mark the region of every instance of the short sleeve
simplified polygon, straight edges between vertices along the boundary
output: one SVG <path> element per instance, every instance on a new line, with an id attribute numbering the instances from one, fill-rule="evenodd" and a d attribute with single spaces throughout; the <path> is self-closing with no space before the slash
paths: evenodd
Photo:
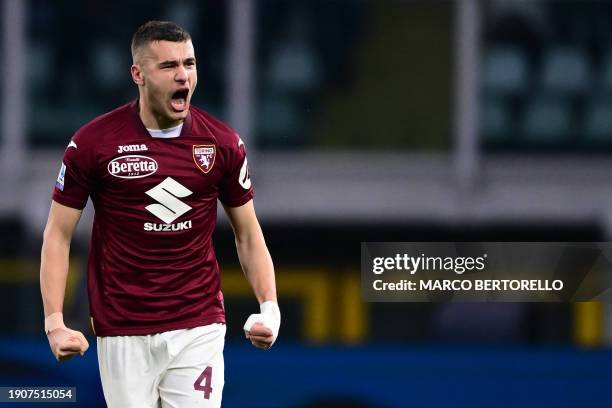
<path id="1" fill-rule="evenodd" d="M 83 143 L 79 142 L 76 135 L 70 142 L 64 153 L 64 155 L 52 195 L 53 200 L 63 205 L 77 209 L 83 209 L 87 202 L 88 198 L 92 191 L 94 170 L 92 161 L 91 153 L 87 151 Z"/>
<path id="2" fill-rule="evenodd" d="M 236 142 L 229 146 L 227 153 L 227 168 L 220 187 L 219 198 L 222 203 L 230 207 L 238 207 L 244 205 L 253 198 L 254 194 L 251 180 L 251 176 L 248 164 L 245 145 L 240 138 L 236 135 Z"/>

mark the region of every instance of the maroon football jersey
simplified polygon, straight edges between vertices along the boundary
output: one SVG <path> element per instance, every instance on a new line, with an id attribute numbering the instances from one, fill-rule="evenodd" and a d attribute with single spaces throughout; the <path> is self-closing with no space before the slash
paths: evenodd
<path id="1" fill-rule="evenodd" d="M 168 139 L 151 137 L 139 117 L 137 100 L 97 118 L 77 131 L 67 147 L 52 199 L 66 206 L 82 209 L 90 196 L 95 212 L 88 264 L 88 286 L 90 309 L 96 334 L 100 336 L 149 334 L 225 321 L 218 265 L 212 242 L 217 213 L 217 199 L 229 207 L 241 206 L 253 198 L 244 145 L 234 130 L 198 108 L 191 107 L 179 137 Z"/>

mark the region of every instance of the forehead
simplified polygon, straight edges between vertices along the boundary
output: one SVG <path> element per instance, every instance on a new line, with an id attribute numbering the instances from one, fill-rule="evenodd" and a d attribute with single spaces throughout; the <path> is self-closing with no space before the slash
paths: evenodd
<path id="1" fill-rule="evenodd" d="M 177 60 L 181 60 L 194 57 L 194 48 L 191 40 L 183 42 L 161 41 L 154 41 L 149 43 L 145 49 L 145 58 L 149 58 L 155 61 Z"/>

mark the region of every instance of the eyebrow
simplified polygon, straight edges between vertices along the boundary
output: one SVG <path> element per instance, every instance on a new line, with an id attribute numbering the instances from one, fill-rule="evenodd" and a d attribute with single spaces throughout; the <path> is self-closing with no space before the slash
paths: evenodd
<path id="1" fill-rule="evenodd" d="M 166 60 L 159 63 L 158 62 L 158 66 L 174 66 L 178 65 L 178 61 L 176 60 Z M 196 61 L 195 57 L 189 57 L 184 60 L 185 63 L 195 63 Z"/>

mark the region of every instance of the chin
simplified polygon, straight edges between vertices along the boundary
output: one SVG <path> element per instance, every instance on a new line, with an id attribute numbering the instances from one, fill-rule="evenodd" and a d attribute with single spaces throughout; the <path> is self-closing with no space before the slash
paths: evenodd
<path id="1" fill-rule="evenodd" d="M 185 110 L 181 112 L 171 111 L 169 113 L 169 117 L 175 120 L 182 120 L 186 118 L 189 111 L 189 109 L 185 109 Z"/>

